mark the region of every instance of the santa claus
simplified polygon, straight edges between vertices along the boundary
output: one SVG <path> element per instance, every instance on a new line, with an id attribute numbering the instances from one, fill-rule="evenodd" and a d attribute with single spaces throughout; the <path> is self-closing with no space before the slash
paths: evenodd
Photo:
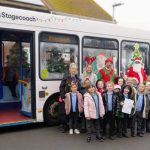
<path id="1" fill-rule="evenodd" d="M 128 71 L 127 72 L 127 76 L 136 78 L 137 79 L 139 83 L 145 83 L 147 79 L 147 76 L 143 66 L 142 65 L 141 60 L 137 58 L 137 59 L 134 60 L 133 66 L 129 67 Z"/>
<path id="2" fill-rule="evenodd" d="M 136 78 L 138 81 L 138 83 L 145 83 L 147 79 L 147 77 L 146 73 L 144 69 L 144 66 L 142 62 L 142 58 L 139 51 L 139 45 L 137 44 L 135 44 L 135 47 L 134 45 L 135 49 L 133 55 L 132 59 L 131 57 L 132 64 L 128 69 L 126 75 L 127 73 L 127 76 Z"/>

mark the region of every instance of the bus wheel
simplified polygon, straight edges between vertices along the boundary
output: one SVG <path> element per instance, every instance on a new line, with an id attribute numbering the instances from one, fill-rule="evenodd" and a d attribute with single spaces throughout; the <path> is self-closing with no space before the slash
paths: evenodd
<path id="1" fill-rule="evenodd" d="M 44 120 L 46 124 L 51 126 L 56 125 L 60 124 L 59 123 L 58 118 L 58 110 L 59 106 L 58 99 L 56 98 L 49 98 L 46 102 L 44 108 Z"/>

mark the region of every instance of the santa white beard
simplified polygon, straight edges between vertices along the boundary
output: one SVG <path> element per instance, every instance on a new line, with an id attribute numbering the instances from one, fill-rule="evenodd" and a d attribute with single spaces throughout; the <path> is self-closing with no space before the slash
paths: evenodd
<path id="1" fill-rule="evenodd" d="M 133 64 L 133 71 L 137 72 L 138 73 L 142 72 L 141 71 L 142 65 L 140 64 Z"/>

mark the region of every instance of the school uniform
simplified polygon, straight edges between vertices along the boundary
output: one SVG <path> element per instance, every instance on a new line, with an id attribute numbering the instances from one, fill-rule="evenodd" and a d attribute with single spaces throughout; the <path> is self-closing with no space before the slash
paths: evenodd
<path id="1" fill-rule="evenodd" d="M 70 92 L 66 94 L 65 97 L 65 101 L 64 99 L 65 105 L 66 116 L 67 114 L 69 118 L 69 128 L 72 129 L 77 129 L 78 127 L 78 119 L 79 113 L 82 113 L 83 111 L 83 99 L 82 95 L 78 92 L 74 93 Z"/>
<path id="2" fill-rule="evenodd" d="M 132 123 L 133 110 L 134 112 L 133 108 L 130 115 L 122 112 L 122 107 L 124 106 L 120 104 L 124 103 L 125 99 L 129 100 L 133 100 L 134 102 L 134 97 L 131 93 L 130 95 L 128 94 L 129 95 L 120 94 L 120 98 L 117 115 L 119 121 L 118 125 L 119 123 L 118 128 L 118 136 L 120 137 L 125 136 L 123 137 L 128 137 L 127 129 L 130 124 L 131 121 Z M 132 128 L 130 129 L 132 130 Z M 132 133 L 132 131 L 130 132 Z"/>
<path id="3" fill-rule="evenodd" d="M 86 132 L 86 121 L 85 117 L 84 112 L 83 112 L 79 114 L 79 120 L 81 128 L 81 132 L 84 133 Z M 82 85 L 80 92 L 84 98 L 84 95 L 86 92 L 85 86 L 84 88 Z"/>
<path id="4" fill-rule="evenodd" d="M 76 83 L 78 86 L 78 90 L 79 92 L 81 88 L 80 84 L 81 86 L 81 82 L 78 76 L 76 75 L 72 77 L 70 74 L 66 73 L 63 78 L 60 85 L 59 90 L 60 88 L 60 98 L 59 102 L 58 115 L 59 122 L 60 122 L 61 129 L 64 133 L 67 130 L 68 126 L 68 117 L 65 112 L 65 104 L 63 100 L 65 99 L 65 94 L 71 91 L 70 86 L 72 82 Z"/>
<path id="5" fill-rule="evenodd" d="M 105 115 L 103 121 L 103 136 L 106 137 L 106 129 L 108 123 L 109 126 L 109 138 L 112 138 L 113 134 L 114 130 L 113 132 L 114 126 L 115 118 L 117 106 L 118 96 L 112 92 L 106 92 L 104 93 L 103 94 L 103 99 L 105 110 Z"/>
<path id="6" fill-rule="evenodd" d="M 137 122 L 137 135 L 141 137 L 144 133 L 146 120 L 144 120 L 148 118 L 149 106 L 149 104 L 147 94 L 146 96 L 143 92 L 142 94 L 137 93 L 135 96 L 135 114 L 134 114 L 132 126 L 133 126 L 133 130 L 134 134 L 136 131 L 135 125 Z"/>
<path id="7" fill-rule="evenodd" d="M 149 92 L 145 95 L 147 95 L 149 102 L 149 108 L 148 117 L 146 121 L 146 131 L 149 132 L 150 132 L 150 92 Z"/>
<path id="8" fill-rule="evenodd" d="M 100 128 L 100 122 L 99 118 L 104 116 L 105 112 L 103 102 L 101 96 L 97 91 L 96 93 L 92 94 L 92 95 L 88 93 L 84 94 L 84 112 L 86 120 L 87 133 L 89 138 L 91 138 L 91 137 L 93 126 L 96 131 L 96 138 L 101 139 Z M 88 118 L 90 119 L 87 119 Z"/>

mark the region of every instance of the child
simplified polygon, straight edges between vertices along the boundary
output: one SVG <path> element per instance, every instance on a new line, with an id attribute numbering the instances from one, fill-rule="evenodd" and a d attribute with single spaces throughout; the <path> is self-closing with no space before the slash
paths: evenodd
<path id="1" fill-rule="evenodd" d="M 84 96 L 84 112 L 86 120 L 87 132 L 88 133 L 87 142 L 90 142 L 91 140 L 92 128 L 93 126 L 96 131 L 96 139 L 100 140 L 101 141 L 102 141 L 102 137 L 100 133 L 100 123 L 99 118 L 104 116 L 105 112 L 103 102 L 101 96 L 97 91 L 96 93 L 96 89 L 95 86 L 91 85 L 92 86 L 87 87 L 87 92 Z"/>
<path id="2" fill-rule="evenodd" d="M 119 96 L 121 90 L 121 86 L 119 85 L 114 85 L 114 89 L 113 92 L 117 95 Z"/>
<path id="3" fill-rule="evenodd" d="M 132 90 L 132 96 L 135 96 L 133 95 L 137 93 L 137 91 L 133 85 L 133 78 L 131 77 L 127 77 L 126 82 L 126 84 L 131 86 Z"/>
<path id="4" fill-rule="evenodd" d="M 138 85 L 139 83 L 137 78 L 134 77 L 132 78 L 133 82 L 133 86 L 137 91 Z"/>
<path id="5" fill-rule="evenodd" d="M 97 93 L 98 91 L 101 95 L 104 91 L 105 93 L 105 82 L 104 81 L 99 79 L 99 81 L 98 79 L 96 83 Z M 103 129 L 103 118 L 100 117 L 100 121 L 101 123 L 100 128 Z M 101 132 L 102 132 L 102 131 L 101 130 Z"/>
<path id="6" fill-rule="evenodd" d="M 86 120 L 84 114 L 84 112 L 80 114 L 81 124 L 81 132 L 84 133 L 86 132 Z M 86 87 L 89 87 L 91 85 L 91 81 L 88 79 L 87 79 L 83 81 L 83 86 L 81 88 L 81 93 L 83 97 L 86 92 Z"/>
<path id="7" fill-rule="evenodd" d="M 79 134 L 80 134 L 79 130 L 77 129 L 78 127 L 78 119 L 79 113 L 82 113 L 83 111 L 83 98 L 81 94 L 77 91 L 78 86 L 75 84 L 71 84 L 71 92 L 67 93 L 65 96 L 65 101 L 64 99 L 65 105 L 66 116 L 67 114 L 69 117 L 69 134 L 73 134 L 73 130 L 74 128 L 74 133 Z"/>
<path id="8" fill-rule="evenodd" d="M 91 81 L 88 79 L 87 79 L 83 81 L 83 84 L 81 88 L 81 93 L 83 96 L 86 92 L 86 87 L 90 86 L 91 85 Z"/>
<path id="9" fill-rule="evenodd" d="M 97 80 L 96 85 L 97 90 L 101 95 L 102 93 L 103 91 L 104 93 L 105 88 L 105 84 L 103 80 Z"/>
<path id="10" fill-rule="evenodd" d="M 123 77 L 118 77 L 116 80 L 116 84 L 117 84 L 122 87 L 121 88 L 124 86 L 125 82 L 125 81 Z"/>
<path id="11" fill-rule="evenodd" d="M 134 98 L 132 94 L 132 89 L 130 85 L 125 85 L 122 89 L 122 90 L 120 94 L 120 101 L 118 103 L 118 108 L 117 112 L 118 110 L 117 115 L 119 124 L 118 127 L 118 132 L 119 130 L 118 135 L 118 137 L 121 138 L 122 136 L 128 138 L 127 129 L 127 127 L 129 119 L 129 115 L 125 113 L 122 112 L 122 108 L 124 104 L 124 101 L 127 100 L 133 100 L 134 102 Z M 133 114 L 133 109 L 132 112 Z M 134 134 L 133 132 L 132 134 Z"/>
<path id="12" fill-rule="evenodd" d="M 147 82 L 146 85 L 145 89 L 146 87 L 146 94 L 148 98 L 149 102 L 149 108 L 148 119 L 146 121 L 146 132 L 149 132 L 150 134 L 150 82 Z"/>
<path id="13" fill-rule="evenodd" d="M 145 122 L 148 117 L 149 107 L 149 103 L 147 95 L 145 95 L 145 85 L 141 83 L 140 83 L 138 87 L 138 90 L 136 95 L 135 96 L 135 113 L 133 123 L 133 127 L 135 130 L 135 123 L 137 123 L 137 136 L 142 137 L 144 136 Z"/>
<path id="14" fill-rule="evenodd" d="M 119 85 L 114 85 L 114 91 L 113 89 L 114 95 L 115 93 L 117 97 L 118 96 L 118 101 L 120 97 L 119 96 L 120 96 L 121 86 Z M 118 133 L 119 131 L 119 121 L 117 116 L 115 116 L 114 129 L 115 133 Z"/>
<path id="15" fill-rule="evenodd" d="M 106 84 L 106 90 L 108 91 L 102 94 L 103 98 L 104 105 L 105 109 L 105 114 L 103 122 L 103 137 L 105 140 L 106 136 L 106 129 L 108 123 L 109 125 L 109 137 L 112 141 L 114 139 L 113 136 L 114 123 L 115 119 L 116 111 L 117 106 L 118 96 L 115 96 L 117 95 L 113 93 L 114 87 L 114 83 L 110 81 L 109 80 Z"/>

